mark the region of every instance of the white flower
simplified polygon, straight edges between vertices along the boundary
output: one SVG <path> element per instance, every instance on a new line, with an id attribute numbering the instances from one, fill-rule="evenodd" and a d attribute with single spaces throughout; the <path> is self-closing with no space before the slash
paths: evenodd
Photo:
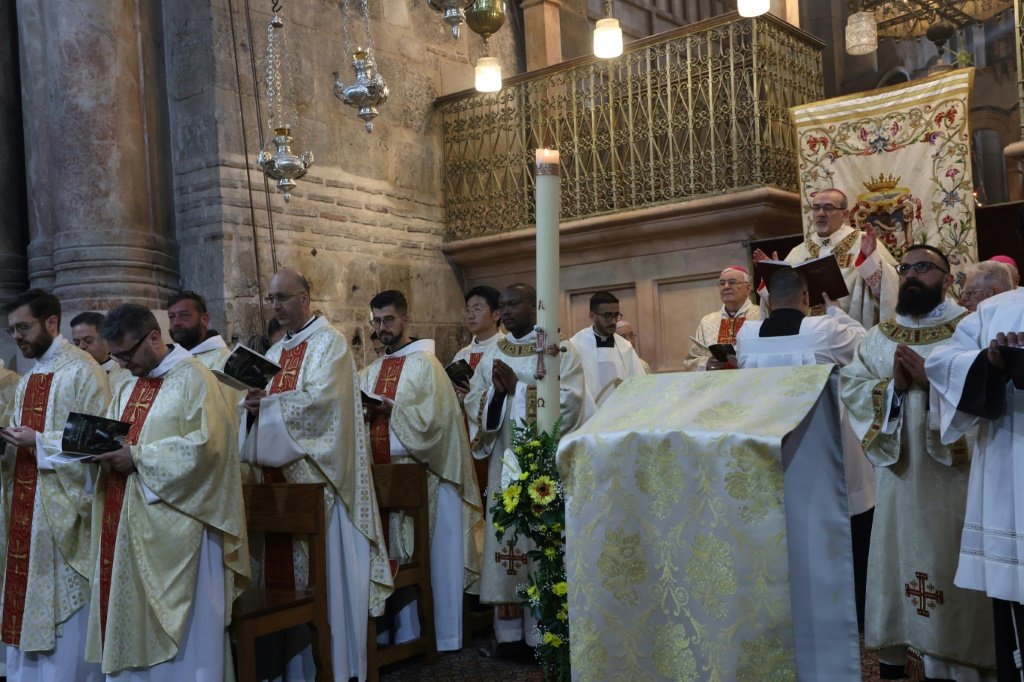
<path id="1" fill-rule="evenodd" d="M 518 481 L 519 476 L 523 473 L 519 465 L 518 458 L 511 449 L 506 448 L 502 458 L 501 485 L 502 490 L 506 489 L 510 483 Z"/>

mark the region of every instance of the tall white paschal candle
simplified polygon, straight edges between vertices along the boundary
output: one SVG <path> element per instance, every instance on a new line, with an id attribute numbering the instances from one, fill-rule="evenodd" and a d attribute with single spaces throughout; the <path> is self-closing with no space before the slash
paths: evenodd
<path id="1" fill-rule="evenodd" d="M 536 257 L 537 323 L 546 333 L 546 345 L 559 344 L 559 219 L 560 197 L 560 165 L 559 152 L 551 149 L 536 149 Z M 557 421 L 559 414 L 559 387 L 560 353 L 554 356 L 544 355 L 546 375 L 538 381 L 537 392 L 538 401 L 537 414 L 539 428 L 549 432 Z"/>

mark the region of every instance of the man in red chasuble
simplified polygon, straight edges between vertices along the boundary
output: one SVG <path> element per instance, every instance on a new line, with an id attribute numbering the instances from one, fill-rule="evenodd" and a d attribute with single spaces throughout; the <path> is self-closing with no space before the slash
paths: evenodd
<path id="1" fill-rule="evenodd" d="M 226 630 L 231 618 L 230 605 L 248 582 L 250 572 L 240 474 L 230 416 L 213 373 L 182 347 L 165 345 L 155 315 L 143 305 L 125 304 L 111 311 L 100 330 L 113 356 L 134 378 L 120 384 L 105 416 L 131 424 L 122 448 L 92 458 L 101 465 L 93 506 L 91 602 L 86 660 L 100 662 L 103 672 L 121 679 L 178 680 L 229 678 L 232 664 Z"/>
<path id="2" fill-rule="evenodd" d="M 240 421 L 241 458 L 261 471 L 265 482 L 325 483 L 328 616 L 332 637 L 331 658 L 336 679 L 366 678 L 368 613 L 379 614 L 393 587 L 370 470 L 370 453 L 353 353 L 344 336 L 322 316 L 312 314 L 310 282 L 296 270 L 284 268 L 269 281 L 267 300 L 286 335 L 266 352 L 281 368 L 266 391 L 250 389 L 244 402 L 246 412 Z M 301 590 L 308 578 L 308 561 L 301 546 L 293 546 L 289 536 L 266 536 L 263 551 L 253 548 L 256 556 L 262 555 L 263 582 L 269 586 Z M 286 679 L 313 679 L 315 674 L 308 627 L 288 631 L 284 645 L 263 646 L 268 660 L 259 662 L 264 672 L 285 673 Z"/>
<path id="3" fill-rule="evenodd" d="M 402 292 L 391 290 L 379 293 L 370 301 L 371 323 L 387 349 L 385 356 L 359 372 L 362 391 L 383 398 L 383 405 L 368 408 L 371 446 L 374 461 L 379 464 L 427 464 L 429 479 L 430 555 L 436 641 L 439 651 L 452 651 L 462 648 L 463 589 L 478 590 L 481 546 L 477 543 L 483 531 L 482 507 L 462 411 L 449 378 L 434 354 L 434 340 L 411 338 L 408 304 Z M 408 561 L 412 553 L 413 529 L 411 523 L 396 513 L 388 520 L 386 534 L 390 558 L 400 564 Z M 395 594 L 397 612 L 391 626 L 395 644 L 417 638 L 420 633 L 415 607 L 406 595 Z"/>
<path id="4" fill-rule="evenodd" d="M 716 360 L 706 348 L 716 344 L 735 344 L 736 336 L 746 319 L 760 319 L 760 307 L 750 302 L 751 282 L 747 269 L 738 265 L 732 265 L 722 270 L 717 285 L 722 305 L 720 309 L 703 317 L 693 337 L 697 340 L 684 360 L 684 367 L 687 371 L 723 369 L 728 367 L 727 363 Z"/>
<path id="5" fill-rule="evenodd" d="M 3 577 L 1 638 L 5 645 L 8 679 L 69 680 L 102 680 L 100 669 L 83 661 L 88 623 L 89 579 L 93 570 L 89 558 L 92 473 L 89 466 L 78 462 L 55 463 L 47 457 L 59 454 L 63 427 L 70 412 L 104 414 L 110 397 L 105 373 L 89 354 L 69 342 L 59 333 L 61 309 L 58 299 L 44 290 L 31 289 L 6 306 L 10 333 L 24 357 L 36 360 L 36 366 L 20 380 L 13 404 L 6 414 L 10 428 L 0 429 L 0 453 L 6 445 L 2 469 L 4 503 L 0 508 L 6 545 Z"/>

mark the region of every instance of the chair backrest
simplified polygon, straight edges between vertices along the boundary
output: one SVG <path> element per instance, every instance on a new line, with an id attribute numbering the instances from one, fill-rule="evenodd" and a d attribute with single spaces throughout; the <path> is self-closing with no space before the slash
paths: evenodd
<path id="1" fill-rule="evenodd" d="M 412 464 L 372 464 L 372 474 L 379 507 L 390 510 L 399 511 L 426 507 L 428 503 L 426 489 L 427 470 L 425 465 L 414 463 Z"/>
<path id="2" fill-rule="evenodd" d="M 325 576 L 320 573 L 326 556 L 325 545 L 325 530 L 326 522 L 324 500 L 325 484 L 260 483 L 243 485 L 243 491 L 248 530 L 257 532 L 289 534 L 308 543 L 311 572 L 308 583 L 309 589 L 325 584 Z"/>

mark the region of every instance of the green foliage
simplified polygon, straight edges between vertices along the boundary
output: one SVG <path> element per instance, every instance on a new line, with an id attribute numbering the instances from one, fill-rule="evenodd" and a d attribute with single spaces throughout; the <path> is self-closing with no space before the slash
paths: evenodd
<path id="1" fill-rule="evenodd" d="M 490 510 L 499 542 L 507 532 L 514 542 L 521 536 L 528 538 L 537 546 L 528 552 L 534 568 L 527 584 L 519 586 L 519 593 L 528 603 L 541 635 L 538 655 L 544 667 L 546 679 L 561 682 L 570 680 L 567 592 L 564 551 L 565 537 L 565 499 L 556 464 L 556 457 L 561 421 L 549 432 L 540 431 L 535 421 L 522 428 L 513 425 L 513 451 L 518 470 L 513 466 L 516 476 L 501 493 L 496 493 L 494 503 Z"/>

